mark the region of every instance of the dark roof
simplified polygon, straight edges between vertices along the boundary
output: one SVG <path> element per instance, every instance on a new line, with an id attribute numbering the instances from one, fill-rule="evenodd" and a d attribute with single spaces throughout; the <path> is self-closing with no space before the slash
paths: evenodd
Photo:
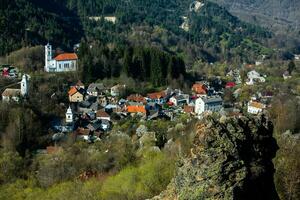
<path id="1" fill-rule="evenodd" d="M 205 103 L 209 103 L 222 102 L 223 101 L 221 97 L 219 96 L 209 96 L 205 97 L 201 97 L 201 98 L 204 102 Z"/>
<path id="2" fill-rule="evenodd" d="M 94 83 L 90 84 L 87 90 L 89 91 L 87 92 L 93 92 L 99 90 L 104 90 L 105 88 L 103 83 Z"/>

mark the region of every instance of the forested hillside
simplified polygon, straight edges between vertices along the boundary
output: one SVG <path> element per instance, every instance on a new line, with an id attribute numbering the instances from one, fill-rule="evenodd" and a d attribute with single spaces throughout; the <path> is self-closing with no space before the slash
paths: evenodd
<path id="1" fill-rule="evenodd" d="M 80 42 L 80 38 L 85 38 L 89 42 L 97 40 L 105 44 L 111 43 L 125 45 L 137 45 L 154 46 L 164 51 L 179 55 L 186 61 L 188 66 L 192 66 L 196 60 L 213 62 L 219 60 L 226 60 L 238 62 L 253 62 L 260 54 L 272 54 L 271 50 L 265 47 L 265 41 L 271 37 L 271 33 L 259 27 L 242 22 L 237 18 L 231 15 L 227 10 L 207 1 L 203 1 L 203 6 L 197 9 L 190 10 L 190 1 L 174 0 L 170 1 L 164 0 L 136 0 L 128 1 L 110 0 L 104 1 L 100 0 L 86 1 L 81 0 L 47 1 L 47 3 L 34 0 L 27 1 L 23 0 L 15 1 L 2 0 L 1 14 L 2 18 L 0 22 L 2 30 L 1 36 L 1 55 L 5 54 L 28 44 L 42 44 L 48 41 L 55 45 L 71 48 L 76 43 Z M 108 16 L 117 18 L 115 24 L 102 19 Z M 184 22 L 188 26 L 188 30 L 180 28 Z"/>
<path id="2" fill-rule="evenodd" d="M 49 41 L 62 47 L 70 47 L 82 37 L 81 26 L 75 14 L 71 12 L 62 5 L 57 3 L 58 1 L 47 0 L 43 1 L 33 0 L 1 0 L 0 3 L 0 55 L 4 55 L 23 46 L 43 44 Z"/>

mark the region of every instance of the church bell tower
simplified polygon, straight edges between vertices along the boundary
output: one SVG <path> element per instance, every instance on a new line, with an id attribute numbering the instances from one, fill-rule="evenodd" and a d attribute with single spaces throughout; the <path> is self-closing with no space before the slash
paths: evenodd
<path id="1" fill-rule="evenodd" d="M 48 43 L 45 47 L 45 71 L 48 72 L 49 72 L 49 69 L 50 63 L 52 59 L 52 45 L 51 45 Z"/>

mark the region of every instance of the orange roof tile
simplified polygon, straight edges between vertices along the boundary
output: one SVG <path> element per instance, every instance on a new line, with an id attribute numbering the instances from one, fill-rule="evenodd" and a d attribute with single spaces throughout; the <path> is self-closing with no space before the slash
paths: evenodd
<path id="1" fill-rule="evenodd" d="M 192 86 L 192 90 L 198 94 L 206 94 L 207 93 L 207 89 L 205 85 L 203 84 L 197 83 Z"/>
<path id="2" fill-rule="evenodd" d="M 133 106 L 127 106 L 127 112 L 132 113 L 146 113 L 146 111 L 145 106 L 137 105 Z"/>
<path id="3" fill-rule="evenodd" d="M 64 54 L 60 54 L 54 58 L 56 61 L 60 61 L 71 60 L 77 60 L 78 58 L 76 54 L 74 53 L 62 53 Z"/>
<path id="4" fill-rule="evenodd" d="M 151 93 L 147 94 L 148 98 L 153 99 L 159 99 L 165 97 L 166 97 L 166 93 L 163 91 L 159 92 Z"/>
<path id="5" fill-rule="evenodd" d="M 131 94 L 131 95 L 127 97 L 128 102 L 129 101 L 142 102 L 144 102 L 142 103 L 146 102 L 145 98 L 139 94 Z"/>
<path id="6" fill-rule="evenodd" d="M 249 106 L 261 109 L 264 109 L 265 107 L 265 105 L 261 103 L 257 102 L 251 102 L 249 105 Z"/>
<path id="7" fill-rule="evenodd" d="M 77 90 L 78 91 L 76 87 L 72 86 L 74 87 L 70 87 L 72 88 L 68 91 L 69 96 L 71 96 L 75 94 L 76 92 L 77 94 Z"/>

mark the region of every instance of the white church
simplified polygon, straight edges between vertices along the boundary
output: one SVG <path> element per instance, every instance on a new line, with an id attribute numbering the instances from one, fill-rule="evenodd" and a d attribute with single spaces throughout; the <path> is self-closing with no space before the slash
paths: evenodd
<path id="1" fill-rule="evenodd" d="M 4 102 L 8 102 L 13 101 L 18 102 L 20 99 L 20 97 L 27 98 L 29 94 L 29 82 L 30 76 L 26 74 L 25 73 L 22 77 L 22 81 L 16 84 L 21 84 L 21 85 L 20 89 L 10 88 L 6 88 L 2 94 L 2 101 Z"/>
<path id="2" fill-rule="evenodd" d="M 46 72 L 66 72 L 75 71 L 77 70 L 78 58 L 76 53 L 64 53 L 60 54 L 53 58 L 52 51 L 52 45 L 51 45 L 48 43 L 45 47 L 45 67 L 44 67 Z"/>

